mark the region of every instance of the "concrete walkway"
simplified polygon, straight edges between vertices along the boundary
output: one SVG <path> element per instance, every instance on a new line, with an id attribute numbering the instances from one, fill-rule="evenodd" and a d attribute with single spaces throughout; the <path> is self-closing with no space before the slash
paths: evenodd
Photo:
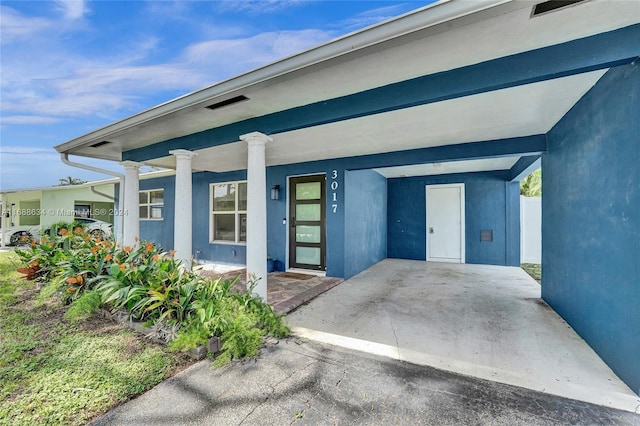
<path id="1" fill-rule="evenodd" d="M 94 421 L 93 426 L 114 425 L 291 425 L 510 425 L 638 425 L 640 416 L 633 414 L 487 381 L 321 344 L 288 339 L 267 346 L 256 359 L 235 363 L 214 371 L 208 361 L 202 361 L 137 398 L 122 405 Z"/>
<path id="2" fill-rule="evenodd" d="M 640 398 L 629 389 L 573 330 L 540 297 L 540 286 L 519 268 L 479 265 L 430 263 L 418 261 L 386 259 L 340 285 L 287 316 L 287 322 L 299 336 L 322 342 L 503 383 L 633 412 L 640 412 Z"/>

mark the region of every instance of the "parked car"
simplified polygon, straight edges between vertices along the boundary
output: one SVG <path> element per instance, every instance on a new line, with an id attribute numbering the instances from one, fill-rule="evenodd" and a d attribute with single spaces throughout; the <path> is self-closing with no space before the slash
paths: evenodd
<path id="1" fill-rule="evenodd" d="M 0 232 L 0 241 L 4 240 L 6 245 L 16 246 L 19 245 L 27 244 L 36 236 L 40 234 L 40 228 L 36 226 L 17 226 L 8 228 L 2 232 Z M 98 236 L 103 238 L 112 236 L 112 224 L 99 220 L 88 218 L 74 218 L 74 222 L 82 223 L 90 234 L 94 236 Z M 47 234 L 49 230 L 47 229 L 44 234 Z"/>
<path id="2" fill-rule="evenodd" d="M 15 227 L 10 227 L 6 229 L 0 233 L 0 241 L 4 241 L 6 245 L 15 246 L 29 243 L 33 237 L 33 235 L 37 235 L 39 231 L 39 227 L 25 226 L 17 226 Z"/>
<path id="3" fill-rule="evenodd" d="M 113 225 L 107 222 L 89 218 L 75 218 L 74 221 L 79 222 L 84 224 L 88 232 L 93 236 L 98 236 L 102 238 L 109 237 L 113 235 L 112 229 Z"/>

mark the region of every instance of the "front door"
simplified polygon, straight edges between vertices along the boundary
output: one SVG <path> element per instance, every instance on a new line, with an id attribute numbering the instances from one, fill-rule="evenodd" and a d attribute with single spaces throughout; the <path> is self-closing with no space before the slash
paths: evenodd
<path id="1" fill-rule="evenodd" d="M 427 220 L 427 260 L 432 261 L 464 263 L 465 232 L 464 219 L 464 184 L 446 184 L 442 185 L 427 185 L 426 190 Z"/>
<path id="2" fill-rule="evenodd" d="M 311 176 L 290 178 L 289 222 L 290 226 L 289 237 L 289 267 L 321 271 L 325 270 L 326 263 L 325 202 L 325 175 L 315 175 Z"/>

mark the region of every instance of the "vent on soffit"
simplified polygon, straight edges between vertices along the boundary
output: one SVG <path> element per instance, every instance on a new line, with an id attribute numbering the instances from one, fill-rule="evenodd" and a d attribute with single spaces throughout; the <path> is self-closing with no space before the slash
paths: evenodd
<path id="1" fill-rule="evenodd" d="M 102 142 L 98 142 L 91 145 L 89 146 L 95 148 L 109 144 L 113 143 L 109 141 L 100 141 Z"/>
<path id="2" fill-rule="evenodd" d="M 588 0 L 550 0 L 534 5 L 531 16 L 533 17 L 552 12 L 557 10 L 563 8 L 587 1 Z"/>
<path id="3" fill-rule="evenodd" d="M 207 109 L 214 110 L 240 102 L 250 99 L 243 95 L 241 95 L 223 101 L 212 104 L 206 107 Z"/>

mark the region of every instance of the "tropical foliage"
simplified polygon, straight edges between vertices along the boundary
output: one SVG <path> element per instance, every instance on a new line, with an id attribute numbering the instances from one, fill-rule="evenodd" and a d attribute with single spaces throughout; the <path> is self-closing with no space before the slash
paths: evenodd
<path id="1" fill-rule="evenodd" d="M 86 183 L 86 181 L 78 178 L 74 178 L 70 176 L 67 176 L 69 177 L 59 179 L 59 185 L 57 186 L 62 186 L 79 185 L 85 183 Z"/>
<path id="2" fill-rule="evenodd" d="M 520 191 L 521 195 L 529 197 L 540 197 L 542 194 L 542 180 L 541 169 L 538 169 L 532 173 L 525 178 L 521 180 L 520 185 Z"/>
<path id="3" fill-rule="evenodd" d="M 41 299 L 56 296 L 71 307 L 67 313 L 70 318 L 85 317 L 101 307 L 114 311 L 125 310 L 134 321 L 141 321 L 153 326 L 176 350 L 188 350 L 216 335 L 222 340 L 222 353 L 217 362 L 223 363 L 235 358 L 256 355 L 265 334 L 281 337 L 289 332 L 280 316 L 267 304 L 249 290 L 243 292 L 231 291 L 236 280 L 227 280 L 206 278 L 186 268 L 169 252 L 163 251 L 152 242 L 136 241 L 136 245 L 122 247 L 111 240 L 89 235 L 81 225 L 67 226 L 57 224 L 44 236 L 31 242 L 29 249 L 16 251 L 25 265 L 18 270 L 28 279 L 37 279 L 43 282 Z"/>

